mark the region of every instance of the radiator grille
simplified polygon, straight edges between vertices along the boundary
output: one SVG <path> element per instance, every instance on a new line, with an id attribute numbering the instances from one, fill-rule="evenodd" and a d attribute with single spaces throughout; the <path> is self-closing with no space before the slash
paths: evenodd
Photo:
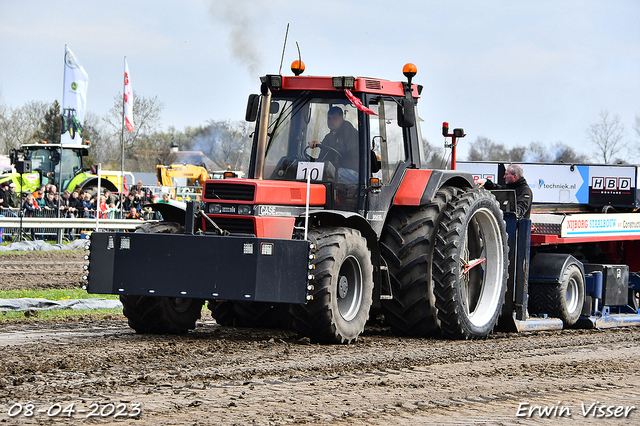
<path id="1" fill-rule="evenodd" d="M 255 235 L 254 223 L 252 218 L 233 218 L 215 217 L 210 218 L 222 229 L 227 231 L 233 234 L 250 234 Z M 206 232 L 216 232 L 213 228 L 212 229 L 206 220 L 205 222 Z"/>
<path id="2" fill-rule="evenodd" d="M 255 186 L 251 185 L 216 183 L 208 183 L 205 185 L 204 198 L 210 200 L 222 200 L 245 201 L 253 201 L 255 194 Z"/>

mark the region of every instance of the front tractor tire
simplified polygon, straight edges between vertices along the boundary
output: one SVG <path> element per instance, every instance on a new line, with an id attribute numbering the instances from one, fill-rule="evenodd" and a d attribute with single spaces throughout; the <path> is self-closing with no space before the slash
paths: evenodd
<path id="1" fill-rule="evenodd" d="M 127 318 L 130 327 L 140 334 L 184 334 L 190 329 L 194 329 L 196 322 L 201 316 L 201 312 L 204 301 L 199 299 L 143 296 L 121 295 L 120 299 L 123 305 L 123 313 Z M 175 233 L 184 232 L 184 228 L 179 224 L 171 222 L 148 222 L 137 228 L 135 232 L 150 233 Z"/>
<path id="2" fill-rule="evenodd" d="M 409 208 L 397 208 L 391 211 L 381 237 L 381 251 L 388 265 L 391 280 L 392 300 L 382 300 L 382 308 L 386 322 L 390 325 L 395 334 L 419 337 L 438 335 L 439 329 L 435 299 L 432 281 L 432 263 L 435 237 L 445 206 L 458 191 L 454 187 L 443 187 L 436 194 L 432 202 L 424 206 Z"/>
<path id="3" fill-rule="evenodd" d="M 309 292 L 313 298 L 303 305 L 293 304 L 290 308 L 293 329 L 307 336 L 313 341 L 323 343 L 353 343 L 364 330 L 372 303 L 373 283 L 373 270 L 370 254 L 365 240 L 357 230 L 346 228 L 322 228 L 310 230 L 309 239 L 315 246 L 315 269 L 310 272 L 314 277 L 311 283 L 313 289 Z"/>
<path id="4" fill-rule="evenodd" d="M 507 286 L 508 250 L 506 229 L 502 213 L 494 196 L 484 189 L 471 189 L 460 193 L 447 204 L 436 238 L 433 263 L 434 291 L 436 298 L 440 326 L 445 336 L 457 339 L 479 339 L 487 337 L 496 325 L 503 306 Z"/>

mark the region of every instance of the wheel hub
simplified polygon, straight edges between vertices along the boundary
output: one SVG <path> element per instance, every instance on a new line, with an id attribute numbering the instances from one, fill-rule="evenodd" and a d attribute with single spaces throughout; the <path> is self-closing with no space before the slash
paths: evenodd
<path id="1" fill-rule="evenodd" d="M 340 299 L 344 299 L 347 296 L 348 292 L 349 284 L 348 280 L 346 276 L 339 276 L 338 285 L 338 295 Z"/>

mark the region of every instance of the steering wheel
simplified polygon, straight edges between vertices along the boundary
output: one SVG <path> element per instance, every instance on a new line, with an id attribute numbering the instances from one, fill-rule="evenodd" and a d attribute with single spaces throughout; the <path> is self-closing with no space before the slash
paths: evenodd
<path id="1" fill-rule="evenodd" d="M 341 153 L 334 148 L 327 145 L 324 145 L 317 142 L 316 147 L 321 149 L 320 155 L 313 161 L 319 160 L 322 161 L 326 159 L 327 155 L 331 152 L 335 153 L 339 159 L 343 159 Z M 310 153 L 313 148 L 308 146 L 304 151 L 304 155 L 310 160 L 313 158 Z M 327 149 L 326 150 L 323 155 L 322 151 L 323 149 Z"/>

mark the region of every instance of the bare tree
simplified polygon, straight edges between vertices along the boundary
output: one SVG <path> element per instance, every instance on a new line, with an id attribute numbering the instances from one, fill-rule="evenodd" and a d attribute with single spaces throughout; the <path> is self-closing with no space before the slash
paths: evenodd
<path id="1" fill-rule="evenodd" d="M 101 163 L 104 170 L 120 170 L 120 155 L 118 155 L 121 151 L 120 139 L 109 130 L 105 120 L 101 117 L 91 111 L 87 111 L 84 119 L 82 135 L 84 140 L 90 141 L 90 145 L 89 156 L 86 160 L 88 164 L 96 164 Z"/>
<path id="2" fill-rule="evenodd" d="M 557 142 L 551 146 L 551 154 L 553 162 L 570 163 L 589 163 L 589 158 L 587 155 L 581 154 L 576 153 L 574 149 L 566 145 L 561 142 Z"/>
<path id="3" fill-rule="evenodd" d="M 531 142 L 524 157 L 526 161 L 531 162 L 548 162 L 552 161 L 551 155 L 549 153 L 546 147 L 542 142 L 537 141 L 535 142 Z"/>
<path id="4" fill-rule="evenodd" d="M 468 157 L 468 161 L 505 161 L 509 160 L 509 156 L 503 144 L 498 144 L 487 138 L 479 135 L 476 142 L 472 144 Z"/>
<path id="5" fill-rule="evenodd" d="M 155 171 L 155 156 L 159 149 L 154 142 L 153 135 L 159 132 L 161 125 L 161 113 L 164 107 L 164 103 L 158 100 L 157 96 L 149 98 L 136 95 L 134 90 L 133 97 L 134 131 L 124 131 L 125 169 L 139 171 L 147 171 L 149 157 L 153 158 L 153 171 Z M 122 130 L 123 96 L 121 92 L 114 97 L 114 104 L 104 118 L 110 140 L 118 141 L 118 148 L 116 152 L 120 153 L 122 148 Z M 112 151 L 112 156 L 118 159 L 118 165 L 121 161 L 121 156 Z"/>
<path id="6" fill-rule="evenodd" d="M 628 143 L 625 140 L 625 129 L 623 124 L 619 115 L 610 115 L 609 111 L 605 110 L 600 113 L 601 121 L 591 125 L 587 131 L 587 141 L 596 146 L 598 155 L 594 156 L 597 160 L 601 160 L 606 164 L 611 163 L 615 155 L 625 157 Z"/>
<path id="7" fill-rule="evenodd" d="M 509 161 L 512 163 L 516 163 L 523 162 L 526 154 L 527 152 L 527 147 L 523 146 L 516 146 L 510 150 L 508 154 L 509 156 Z"/>
<path id="8" fill-rule="evenodd" d="M 637 114 L 635 118 L 634 128 L 639 137 L 640 135 L 640 114 Z"/>
<path id="9" fill-rule="evenodd" d="M 438 149 L 429 143 L 427 139 L 423 138 L 422 141 L 425 154 L 427 162 L 426 167 L 433 169 L 443 169 L 448 166 L 449 160 L 447 157 L 445 160 L 445 156 L 448 152 L 443 148 Z"/>
<path id="10" fill-rule="evenodd" d="M 252 124 L 242 121 L 222 120 L 220 121 L 210 120 L 207 126 L 200 129 L 186 147 L 190 149 L 201 151 L 212 159 L 216 163 L 223 167 L 230 167 L 235 170 L 244 169 L 248 168 L 251 148 L 251 140 L 250 135 L 252 128 Z"/>
<path id="11" fill-rule="evenodd" d="M 3 154 L 9 154 L 13 148 L 17 148 L 26 143 L 38 142 L 37 133 L 41 127 L 45 116 L 51 105 L 41 101 L 31 101 L 19 108 L 15 108 L 5 105 L 0 109 L 2 116 L 0 120 L 0 148 Z"/>

